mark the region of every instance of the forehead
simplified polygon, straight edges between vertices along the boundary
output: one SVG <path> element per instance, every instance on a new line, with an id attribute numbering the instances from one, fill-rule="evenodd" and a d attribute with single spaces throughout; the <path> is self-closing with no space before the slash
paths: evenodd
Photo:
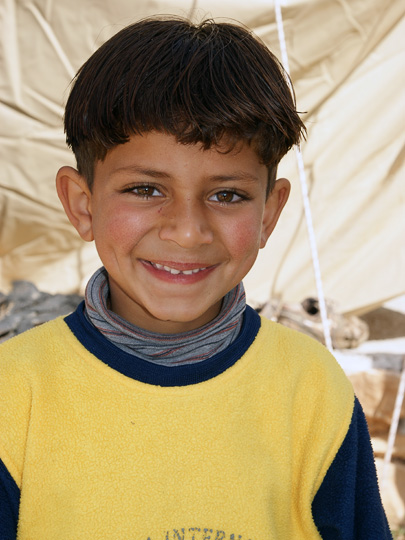
<path id="1" fill-rule="evenodd" d="M 170 176 L 192 175 L 194 177 L 222 175 L 231 175 L 261 179 L 263 177 L 267 178 L 267 167 L 262 164 L 258 156 L 251 146 L 245 141 L 237 141 L 235 145 L 225 138 L 217 144 L 205 150 L 202 143 L 188 144 L 181 143 L 176 140 L 175 136 L 160 132 L 148 132 L 141 135 L 132 135 L 127 143 L 115 147 L 108 152 L 104 160 L 95 162 L 95 178 L 116 175 L 144 170 Z"/>

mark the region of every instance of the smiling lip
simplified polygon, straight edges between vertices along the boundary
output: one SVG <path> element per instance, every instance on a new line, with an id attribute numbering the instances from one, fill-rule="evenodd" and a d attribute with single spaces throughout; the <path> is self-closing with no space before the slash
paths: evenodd
<path id="1" fill-rule="evenodd" d="M 156 275 L 160 277 L 172 280 L 173 279 L 191 280 L 193 281 L 202 278 L 214 269 L 217 265 L 210 265 L 198 263 L 179 263 L 162 261 L 156 262 L 148 261 L 144 260 L 143 262 L 146 267 Z"/>

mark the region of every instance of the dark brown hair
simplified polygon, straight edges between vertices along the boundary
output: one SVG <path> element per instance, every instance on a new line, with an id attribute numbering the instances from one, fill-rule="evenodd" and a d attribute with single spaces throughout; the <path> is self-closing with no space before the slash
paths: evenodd
<path id="1" fill-rule="evenodd" d="M 231 149 L 241 139 L 251 144 L 262 163 L 269 167 L 269 190 L 271 190 L 279 161 L 294 144 L 298 144 L 306 129 L 296 111 L 294 95 L 287 82 L 287 76 L 279 62 L 268 48 L 243 27 L 228 23 L 217 23 L 209 19 L 196 26 L 187 20 L 172 17 L 144 19 L 123 29 L 101 46 L 78 71 L 65 109 L 65 130 L 68 144 L 76 156 L 78 170 L 86 179 L 91 189 L 95 160 L 103 160 L 109 150 L 128 141 L 130 135 L 155 130 L 174 135 L 181 144 L 201 143 L 205 149 L 217 144 L 225 137 Z"/>

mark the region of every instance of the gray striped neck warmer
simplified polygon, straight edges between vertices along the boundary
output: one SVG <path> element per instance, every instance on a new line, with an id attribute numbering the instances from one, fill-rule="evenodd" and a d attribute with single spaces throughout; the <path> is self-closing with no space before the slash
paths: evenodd
<path id="1" fill-rule="evenodd" d="M 214 320 L 195 330 L 177 334 L 161 334 L 148 331 L 135 326 L 108 309 L 109 286 L 107 271 L 103 268 L 99 268 L 91 278 L 87 286 L 85 296 L 86 315 L 90 322 L 109 340 L 121 349 L 140 358 L 160 365 L 171 366 L 189 364 L 204 360 L 225 349 L 235 340 L 240 331 L 246 304 L 244 288 L 241 283 L 225 295 L 220 312 Z"/>

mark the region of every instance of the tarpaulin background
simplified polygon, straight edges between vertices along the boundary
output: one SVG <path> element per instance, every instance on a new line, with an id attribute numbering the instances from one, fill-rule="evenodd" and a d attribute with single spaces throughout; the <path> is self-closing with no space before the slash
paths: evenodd
<path id="1" fill-rule="evenodd" d="M 405 94 L 405 3 L 398 0 L 288 0 L 283 3 L 284 28 L 291 75 L 296 91 L 298 107 L 308 128 L 308 139 L 302 147 L 325 295 L 337 303 L 341 311 L 361 313 L 405 292 Z M 59 167 L 66 164 L 74 165 L 73 157 L 66 147 L 62 124 L 63 110 L 73 75 L 91 53 L 107 39 L 126 25 L 148 15 L 169 14 L 188 16 L 197 21 L 207 17 L 235 19 L 252 28 L 280 58 L 273 2 L 260 0 L 204 1 L 117 0 L 113 2 L 89 0 L 0 0 L 0 290 L 7 291 L 14 279 L 26 279 L 35 282 L 40 289 L 51 292 L 82 291 L 88 277 L 100 264 L 93 245 L 83 243 L 67 220 L 55 193 L 54 178 Z M 285 301 L 297 302 L 316 293 L 311 258 L 294 153 L 290 152 L 280 165 L 279 175 L 288 177 L 293 185 L 292 195 L 276 230 L 245 282 L 249 300 L 262 303 L 270 296 L 281 295 Z"/>

